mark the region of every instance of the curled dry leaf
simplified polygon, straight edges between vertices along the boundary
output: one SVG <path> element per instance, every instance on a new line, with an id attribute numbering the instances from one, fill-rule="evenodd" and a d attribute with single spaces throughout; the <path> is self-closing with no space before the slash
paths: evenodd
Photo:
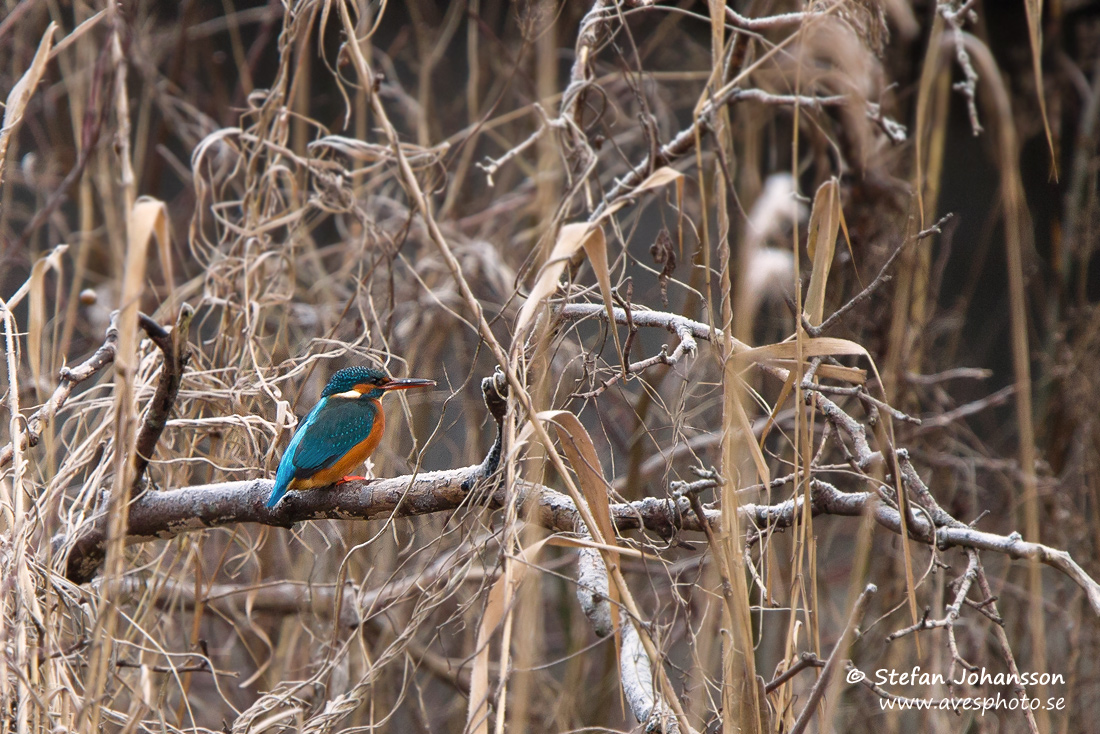
<path id="1" fill-rule="evenodd" d="M 634 548 L 600 543 L 581 537 L 572 537 L 560 535 L 552 535 L 547 538 L 547 544 L 555 547 L 578 548 L 586 548 L 609 551 L 634 558 L 655 558 L 657 557 Z"/>
<path id="2" fill-rule="evenodd" d="M 820 364 L 816 371 L 816 375 L 823 378 L 833 379 L 855 385 L 865 384 L 867 380 L 867 373 L 865 369 L 829 364 Z M 781 359 L 771 360 L 773 365 L 793 371 L 797 366 L 795 360 Z"/>
<path id="3" fill-rule="evenodd" d="M 581 489 L 597 523 L 599 532 L 606 544 L 614 544 L 616 536 L 611 517 L 607 483 L 592 439 L 576 415 L 567 410 L 542 411 L 536 416 L 541 420 L 554 422 L 563 450 L 577 475 Z"/>
<path id="4" fill-rule="evenodd" d="M 604 477 L 602 466 L 590 435 L 575 414 L 568 411 L 542 411 L 535 416 L 540 420 L 554 422 L 565 455 L 577 476 L 584 501 L 588 506 L 598 528 L 589 528 L 589 533 L 594 540 L 587 544 L 583 542 L 579 543 L 608 552 L 629 552 L 617 546 L 615 527 L 613 523 L 610 508 L 609 485 Z M 610 611 L 612 629 L 619 626 L 619 589 L 613 584 L 608 587 L 608 596 L 612 603 Z M 520 434 L 519 441 L 525 441 L 531 432 L 529 423 Z M 620 643 L 616 638 L 616 649 Z"/>
<path id="5" fill-rule="evenodd" d="M 49 254 L 35 262 L 28 280 L 30 297 L 28 316 L 27 346 L 33 384 L 36 390 L 41 385 L 42 369 L 42 337 L 45 332 L 47 320 L 46 288 L 45 275 L 52 269 L 60 275 L 62 255 L 68 250 L 68 245 L 62 244 L 55 247 Z"/>
<path id="6" fill-rule="evenodd" d="M 159 254 L 166 278 L 169 283 L 174 282 L 169 249 L 171 240 L 166 206 L 163 201 L 150 197 L 141 197 L 135 202 L 131 217 L 131 246 L 145 252 L 151 237 L 155 236 L 159 247 Z"/>
<path id="7" fill-rule="evenodd" d="M 667 307 L 669 303 L 667 291 L 668 281 L 677 266 L 676 254 L 670 233 L 667 228 L 662 228 L 650 248 L 650 253 L 656 264 L 661 265 L 662 269 L 658 277 L 663 305 Z"/>
<path id="8" fill-rule="evenodd" d="M 1042 0 L 1025 0 L 1024 4 L 1027 18 L 1035 84 L 1035 89 L 1046 138 L 1051 156 L 1051 177 L 1057 180 L 1057 157 L 1046 104 L 1042 63 L 1042 27 L 1043 5 Z"/>
<path id="9" fill-rule="evenodd" d="M 733 366 L 739 370 L 759 362 L 778 360 L 789 360 L 798 358 L 798 344 L 792 340 L 768 345 L 736 353 L 731 359 Z M 871 358 L 866 349 L 858 343 L 845 339 L 830 337 L 821 337 L 803 340 L 801 358 L 846 355 L 859 355 Z"/>
<path id="10" fill-rule="evenodd" d="M 600 286 L 610 313 L 610 285 L 606 254 L 606 242 L 602 228 L 598 224 L 584 223 L 571 223 L 562 227 L 555 245 L 519 314 L 516 327 L 517 341 L 531 323 L 538 308 L 554 291 L 567 262 L 580 248 L 585 248 L 600 282 Z"/>
<path id="11" fill-rule="evenodd" d="M 3 165 L 11 137 L 21 121 L 26 107 L 45 70 L 57 26 L 56 22 L 51 22 L 44 33 L 34 57 L 28 69 L 10 91 L 6 103 L 2 126 L 0 126 L 0 181 L 2 181 Z"/>
<path id="12" fill-rule="evenodd" d="M 602 212 L 595 223 L 600 223 L 625 206 L 636 195 L 662 187 L 672 182 L 677 182 L 678 194 L 683 185 L 684 174 L 668 166 L 663 166 L 652 173 L 627 195 L 620 198 Z"/>
<path id="13" fill-rule="evenodd" d="M 812 272 L 804 306 L 808 321 L 815 326 L 820 324 L 823 318 L 826 286 L 835 250 L 835 245 L 840 222 L 840 200 L 838 180 L 834 176 L 821 185 L 816 193 L 810 218 L 807 237 L 807 250 L 812 260 Z"/>
<path id="14" fill-rule="evenodd" d="M 526 574 L 527 570 L 536 560 L 539 553 L 550 538 L 544 538 L 522 550 L 516 563 L 510 565 L 511 572 L 501 574 L 491 587 L 483 616 L 479 625 L 477 637 L 477 652 L 473 660 L 468 705 L 466 731 L 472 734 L 489 734 L 489 676 L 490 654 L 489 640 L 504 618 L 509 605 Z"/>
<path id="15" fill-rule="evenodd" d="M 589 533 L 597 542 L 597 546 L 608 551 L 617 544 L 615 527 L 612 520 L 610 508 L 609 485 L 605 479 L 600 461 L 591 437 L 576 415 L 567 410 L 541 411 L 536 417 L 555 423 L 562 448 L 577 477 L 583 495 L 598 528 L 589 528 Z M 620 624 L 619 610 L 620 592 L 616 584 L 609 584 L 608 595 L 610 602 L 610 620 L 612 629 L 618 629 Z M 615 641 L 617 655 L 621 642 L 617 635 Z M 612 556 L 606 555 L 607 563 L 613 563 Z"/>
<path id="16" fill-rule="evenodd" d="M 161 256 L 164 257 L 169 241 L 169 229 L 165 203 L 152 197 L 140 197 L 135 202 L 130 215 L 128 232 L 129 240 L 125 260 L 119 306 L 121 313 L 120 330 L 124 337 L 120 344 L 129 344 L 125 336 L 136 332 L 140 298 L 144 289 L 148 260 L 148 246 L 154 235 L 161 247 Z M 116 364 L 129 365 L 134 356 L 130 349 L 120 347 L 119 353 L 116 357 Z M 166 265 L 166 276 L 170 277 L 171 272 Z"/>

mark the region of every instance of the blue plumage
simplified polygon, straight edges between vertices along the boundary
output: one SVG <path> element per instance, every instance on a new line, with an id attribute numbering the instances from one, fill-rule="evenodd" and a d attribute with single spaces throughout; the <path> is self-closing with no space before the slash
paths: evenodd
<path id="1" fill-rule="evenodd" d="M 327 396 L 322 398 L 298 427 L 280 462 L 271 496 L 266 507 L 274 507 L 288 490 L 293 479 L 308 479 L 322 469 L 330 467 L 371 433 L 377 408 L 373 400 L 365 399 L 333 398 Z"/>
<path id="2" fill-rule="evenodd" d="M 308 427 L 319 415 L 329 400 L 326 396 L 316 405 L 298 427 L 281 459 L 277 472 L 273 489 L 266 506 L 271 509 L 278 503 L 288 490 L 290 482 L 295 478 L 296 468 L 293 458 L 306 434 Z"/>
<path id="3" fill-rule="evenodd" d="M 309 414 L 312 419 L 304 429 L 308 435 L 294 446 L 293 459 L 296 478 L 308 478 L 320 470 L 331 466 L 370 434 L 377 409 L 374 401 L 367 398 L 354 399 L 324 398 L 322 403 Z M 292 453 L 289 446 L 286 454 Z"/>
<path id="4" fill-rule="evenodd" d="M 371 368 L 359 366 L 339 370 L 332 376 L 322 393 L 322 398 L 352 390 L 358 385 L 375 385 L 384 383 L 390 379 L 384 372 Z M 380 398 L 383 392 L 382 388 L 370 391 L 370 397 Z"/>
<path id="5" fill-rule="evenodd" d="M 340 483 L 342 473 L 362 463 L 378 445 L 384 429 L 384 416 L 381 412 L 380 398 L 388 391 L 435 386 L 435 381 L 416 378 L 392 378 L 379 370 L 363 367 L 352 367 L 337 371 L 323 390 L 321 399 L 300 424 L 281 459 L 267 507 L 273 508 L 290 489 L 306 489 Z"/>

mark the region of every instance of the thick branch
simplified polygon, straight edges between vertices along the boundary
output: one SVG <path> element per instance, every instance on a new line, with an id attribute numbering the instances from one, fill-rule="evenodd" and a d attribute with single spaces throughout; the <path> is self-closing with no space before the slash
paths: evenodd
<path id="1" fill-rule="evenodd" d="M 179 390 L 183 371 L 189 359 L 189 351 L 187 347 L 187 334 L 194 312 L 188 304 L 184 304 L 180 310 L 175 327 L 170 333 L 145 314 L 139 314 L 139 320 L 143 328 L 163 354 L 163 364 L 161 374 L 154 396 L 150 403 L 136 441 L 136 451 L 134 461 L 133 491 L 138 491 L 145 472 L 165 427 Z"/>
<path id="2" fill-rule="evenodd" d="M 143 495 L 131 504 L 128 543 L 133 544 L 175 537 L 181 533 L 248 522 L 287 527 L 299 521 L 322 519 L 364 520 L 387 516 L 412 516 L 455 510 L 471 497 L 470 489 L 496 467 L 492 452 L 481 465 L 367 482 L 351 482 L 329 489 L 292 493 L 273 511 L 265 507 L 273 482 L 264 479 L 197 486 Z M 935 528 L 935 541 L 940 548 L 958 547 L 997 552 L 1017 560 L 1033 558 L 1062 572 L 1084 590 L 1095 613 L 1100 617 L 1100 586 L 1064 551 L 1025 541 L 1016 533 L 1005 536 L 961 526 Z M 619 530 L 646 529 L 667 538 L 683 530 L 702 529 L 685 497 L 678 501 L 650 497 L 639 501 L 611 505 L 612 518 Z M 860 516 L 869 510 L 880 525 L 896 533 L 902 532 L 899 512 L 868 492 L 845 493 L 821 481 L 813 480 L 813 515 Z M 548 487 L 517 481 L 513 497 L 517 505 L 535 508 L 534 519 L 545 528 L 562 532 L 575 532 L 581 519 L 571 498 Z M 79 583 L 93 578 L 101 562 L 106 536 L 106 523 L 103 517 L 73 538 L 67 569 L 68 578 Z M 805 505 L 803 496 L 772 505 L 745 503 L 738 508 L 742 520 L 758 528 L 782 529 L 791 526 Z M 931 532 L 925 515 L 917 514 L 908 526 L 915 540 L 929 539 Z M 490 506 L 502 507 L 509 492 L 499 485 L 483 501 Z M 705 506 L 704 513 L 712 527 L 720 528 L 720 509 Z"/>
<path id="3" fill-rule="evenodd" d="M 127 534 L 129 543 L 172 537 L 186 531 L 250 522 L 281 526 L 312 519 L 370 519 L 385 515 L 406 516 L 454 510 L 465 502 L 474 483 L 495 473 L 499 462 L 503 419 L 506 407 L 506 377 L 500 372 L 482 382 L 486 405 L 498 424 L 498 437 L 481 465 L 370 482 L 352 482 L 327 490 L 294 493 L 273 510 L 265 506 L 273 482 L 266 480 L 233 482 L 144 494 L 132 503 Z M 978 531 L 956 520 L 938 506 L 902 451 L 897 456 L 907 490 L 915 494 L 933 518 L 933 527 L 923 514 L 910 518 L 906 528 L 915 539 L 927 542 L 933 539 L 941 549 L 953 546 L 998 552 L 1015 559 L 1035 559 L 1064 573 L 1084 590 L 1094 611 L 1100 616 L 1100 586 L 1064 551 L 1025 541 L 1016 533 L 1006 536 Z M 611 506 L 613 519 L 620 530 L 646 528 L 668 538 L 679 530 L 698 529 L 701 521 L 684 500 L 651 498 Z M 870 510 L 879 524 L 897 533 L 903 532 L 899 513 L 869 492 L 843 493 L 825 482 L 813 480 L 812 513 L 858 516 Z M 550 488 L 519 481 L 513 489 L 513 500 L 523 505 L 534 499 L 539 524 L 554 530 L 573 532 L 583 524 L 573 499 Z M 78 583 L 92 578 L 101 563 L 106 540 L 106 519 L 101 516 L 72 540 L 66 575 Z M 695 338 L 723 337 L 706 325 L 673 314 L 640 310 L 632 313 L 632 321 L 639 326 L 660 326 L 680 336 L 679 353 L 696 349 Z M 782 528 L 792 524 L 805 503 L 801 497 L 772 505 L 741 504 L 740 517 L 757 527 Z M 856 442 L 857 464 L 863 467 L 874 460 L 861 426 L 825 397 L 817 395 L 815 403 L 836 426 Z M 601 305 L 571 304 L 559 309 L 560 316 L 573 318 L 606 313 Z M 497 507 L 507 501 L 506 488 L 498 486 L 484 500 Z M 703 507 L 706 521 L 717 526 L 720 510 Z M 626 321 L 626 311 L 615 308 L 614 319 Z"/>
<path id="4" fill-rule="evenodd" d="M 172 538 L 182 533 L 249 522 L 287 527 L 301 521 L 324 519 L 370 519 L 387 515 L 408 516 L 438 512 L 458 507 L 467 494 L 463 487 L 468 480 L 478 478 L 481 466 L 381 480 L 371 483 L 356 481 L 320 491 L 290 493 L 276 508 L 266 508 L 274 481 L 266 479 L 220 483 L 143 494 L 130 505 L 127 544 Z M 101 516 L 76 536 L 69 554 L 66 575 L 76 583 L 86 582 L 94 576 L 103 560 L 107 537 L 107 517 Z"/>
<path id="5" fill-rule="evenodd" d="M 665 356 L 666 364 L 676 364 L 685 354 L 697 352 L 697 338 L 710 340 L 713 335 L 721 340 L 723 332 L 712 329 L 709 325 L 671 313 L 632 308 L 629 317 L 624 308 L 614 307 L 613 311 L 616 322 L 620 324 L 632 323 L 635 327 L 656 327 L 665 329 L 679 338 L 680 342 L 673 351 Z M 555 313 L 563 319 L 580 319 L 590 317 L 607 319 L 607 310 L 604 304 L 573 303 L 564 305 Z M 634 371 L 636 365 L 631 365 L 630 370 Z"/>
<path id="6" fill-rule="evenodd" d="M 654 684 L 650 662 L 642 643 L 636 625 L 640 623 L 633 620 L 624 620 L 621 626 L 620 674 L 624 693 L 630 708 L 636 719 L 643 724 L 645 732 L 665 732 L 665 734 L 679 734 L 680 728 L 676 718 L 660 698 L 657 688 Z"/>
<path id="7" fill-rule="evenodd" d="M 620 636 L 619 654 L 620 678 L 624 695 L 630 709 L 637 721 L 645 725 L 645 731 L 661 731 L 670 734 L 680 732 L 679 723 L 663 700 L 654 684 L 650 660 L 642 644 L 636 626 L 642 622 L 620 616 L 619 629 L 615 629 L 607 570 L 600 553 L 590 548 L 580 548 L 578 552 L 577 597 L 582 609 L 599 637 L 604 637 L 617 631 Z"/>
<path id="8" fill-rule="evenodd" d="M 483 395 L 488 409 L 498 424 L 497 438 L 481 465 L 373 481 L 354 481 L 319 491 L 293 492 L 273 509 L 266 506 L 273 484 L 273 480 L 263 479 L 211 484 L 143 494 L 131 503 L 128 516 L 127 543 L 132 544 L 175 537 L 181 533 L 248 522 L 287 527 L 301 521 L 321 519 L 372 519 L 383 515 L 408 516 L 452 510 L 460 506 L 478 480 L 487 478 L 496 472 L 501 454 L 501 428 L 507 403 L 502 393 L 505 377 L 499 373 L 482 381 Z M 107 539 L 108 517 L 100 515 L 81 528 L 70 542 L 66 571 L 67 578 L 82 584 L 94 577 L 104 558 Z"/>

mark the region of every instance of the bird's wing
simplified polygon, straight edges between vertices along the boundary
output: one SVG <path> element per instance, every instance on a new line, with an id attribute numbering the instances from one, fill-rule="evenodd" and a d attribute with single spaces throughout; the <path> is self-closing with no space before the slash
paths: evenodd
<path id="1" fill-rule="evenodd" d="M 329 398 L 309 415 L 301 429 L 302 438 L 295 437 L 296 446 L 293 454 L 294 478 L 308 478 L 320 470 L 330 467 L 369 435 L 373 426 L 376 412 L 370 401 L 357 399 Z"/>

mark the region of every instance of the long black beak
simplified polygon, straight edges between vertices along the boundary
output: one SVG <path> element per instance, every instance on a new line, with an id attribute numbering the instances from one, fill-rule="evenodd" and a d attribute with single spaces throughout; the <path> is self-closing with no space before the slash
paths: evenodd
<path id="1" fill-rule="evenodd" d="M 393 390 L 401 390 L 428 387 L 432 387 L 436 385 L 435 380 L 416 378 L 395 378 L 383 385 L 379 385 L 380 389 L 388 391 Z"/>

